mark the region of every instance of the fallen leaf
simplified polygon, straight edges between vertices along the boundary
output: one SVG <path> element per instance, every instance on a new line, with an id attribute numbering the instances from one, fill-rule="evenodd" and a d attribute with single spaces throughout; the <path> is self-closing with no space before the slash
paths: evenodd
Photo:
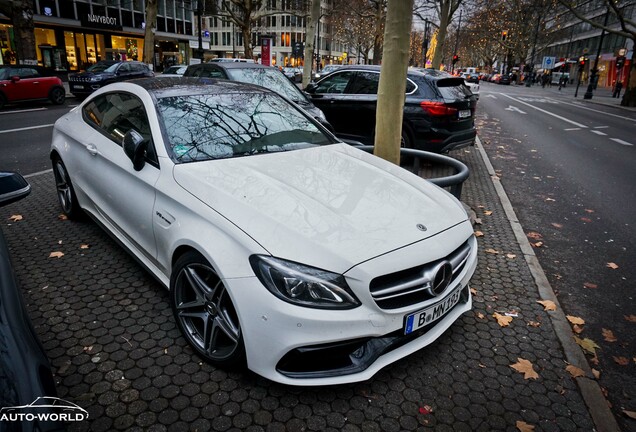
<path id="1" fill-rule="evenodd" d="M 521 432 L 530 432 L 534 431 L 535 427 L 536 426 L 532 425 L 526 423 L 522 421 L 517 421 L 516 424 L 517 429 Z"/>
<path id="2" fill-rule="evenodd" d="M 474 222 L 477 225 L 481 225 L 482 223 L 482 222 L 481 218 L 476 218 L 475 217 Z"/>
<path id="3" fill-rule="evenodd" d="M 532 243 L 531 244 L 532 246 L 536 248 L 539 248 L 543 246 L 543 242 L 539 241 L 540 242 Z"/>
<path id="4" fill-rule="evenodd" d="M 510 259 L 512 259 L 516 258 L 516 255 L 514 254 L 510 254 L 512 253 L 506 255 L 506 257 Z"/>
<path id="5" fill-rule="evenodd" d="M 501 327 L 507 327 L 513 319 L 511 316 L 508 316 L 502 315 L 498 313 L 494 313 L 493 316 Z"/>
<path id="6" fill-rule="evenodd" d="M 577 325 L 573 325 L 573 331 L 577 334 L 578 334 L 582 333 L 583 329 L 583 328 Z"/>
<path id="7" fill-rule="evenodd" d="M 617 356 L 613 356 L 614 361 L 618 364 L 622 366 L 626 366 L 630 363 L 630 359 L 627 358 L 622 356 L 618 357 Z"/>
<path id="8" fill-rule="evenodd" d="M 636 412 L 633 411 L 623 410 L 623 413 L 627 416 L 633 419 L 636 419 Z"/>
<path id="9" fill-rule="evenodd" d="M 597 369 L 592 368 L 592 373 L 595 378 L 596 379 L 598 380 L 599 379 L 601 374 L 600 371 L 596 370 Z"/>
<path id="10" fill-rule="evenodd" d="M 479 312 L 476 314 L 479 319 L 484 319 L 485 317 L 485 315 Z"/>
<path id="11" fill-rule="evenodd" d="M 419 413 L 425 415 L 427 415 L 433 412 L 433 408 L 427 405 L 426 405 L 419 408 Z"/>
<path id="12" fill-rule="evenodd" d="M 569 365 L 566 367 L 566 371 L 570 373 L 570 375 L 574 378 L 585 376 L 585 372 L 581 369 L 573 365 Z"/>
<path id="13" fill-rule="evenodd" d="M 589 209 L 585 209 L 585 212 L 590 213 L 590 214 L 595 212 L 593 211 L 595 210 Z"/>
<path id="14" fill-rule="evenodd" d="M 484 233 L 480 231 L 475 231 L 474 233 L 476 237 L 483 237 L 484 235 Z"/>
<path id="15" fill-rule="evenodd" d="M 58 217 L 59 220 L 68 220 L 68 217 L 64 214 L 59 214 Z"/>
<path id="16" fill-rule="evenodd" d="M 80 249 L 88 249 L 90 246 L 87 244 L 82 244 L 80 247 Z"/>
<path id="17" fill-rule="evenodd" d="M 551 223 L 552 226 L 558 229 L 564 228 L 563 227 L 563 225 L 558 223 Z"/>
<path id="18" fill-rule="evenodd" d="M 59 251 L 55 251 L 50 253 L 49 258 L 60 258 L 65 255 L 64 254 L 64 253 Z"/>
<path id="19" fill-rule="evenodd" d="M 531 231 L 533 232 L 527 232 L 527 237 L 535 240 L 539 240 L 542 239 L 542 235 L 540 233 Z"/>
<path id="20" fill-rule="evenodd" d="M 529 378 L 536 379 L 540 376 L 534 371 L 532 363 L 526 359 L 518 358 L 518 362 L 509 366 L 521 373 L 524 373 L 524 379 L 531 379 Z"/>
<path id="21" fill-rule="evenodd" d="M 529 326 L 535 327 L 539 327 L 541 324 L 540 322 L 534 321 L 530 321 L 526 324 Z"/>
<path id="22" fill-rule="evenodd" d="M 626 315 L 624 316 L 625 320 L 629 321 L 630 322 L 636 322 L 636 315 L 632 315 L 634 314 L 628 316 Z"/>
<path id="23" fill-rule="evenodd" d="M 22 220 L 23 220 L 23 216 L 21 215 L 13 215 L 8 218 L 12 221 L 15 222 Z"/>
<path id="24" fill-rule="evenodd" d="M 477 295 L 477 291 L 476 289 L 471 287 L 470 290 L 471 294 L 473 295 Z"/>
<path id="25" fill-rule="evenodd" d="M 586 282 L 583 284 L 584 288 L 593 289 L 597 289 L 598 287 L 597 285 L 589 282 Z"/>
<path id="26" fill-rule="evenodd" d="M 545 201 L 548 202 L 554 202 L 557 200 L 550 198 L 546 198 Z"/>
<path id="27" fill-rule="evenodd" d="M 589 218 L 585 217 L 581 217 L 580 220 L 587 223 L 591 223 L 593 221 Z"/>
<path id="28" fill-rule="evenodd" d="M 58 243 L 60 245 L 64 242 L 61 240 L 59 240 Z"/>
<path id="29" fill-rule="evenodd" d="M 494 212 L 490 210 L 486 210 L 488 211 L 484 211 L 484 214 L 488 216 L 492 214 Z"/>
<path id="30" fill-rule="evenodd" d="M 608 262 L 610 263 L 607 263 L 607 267 L 613 269 L 618 269 L 619 267 L 618 265 L 612 262 Z"/>
<path id="31" fill-rule="evenodd" d="M 578 325 L 582 325 L 585 324 L 585 321 L 579 317 L 568 315 L 566 315 L 566 317 L 570 323 Z"/>
<path id="32" fill-rule="evenodd" d="M 495 250 L 491 248 L 487 249 L 484 252 L 491 254 L 499 254 L 499 251 Z"/>
<path id="33" fill-rule="evenodd" d="M 584 349 L 584 350 L 593 355 L 596 355 L 596 349 L 600 347 L 592 340 L 588 338 L 582 339 L 576 336 L 574 336 L 575 342 Z"/>
<path id="34" fill-rule="evenodd" d="M 554 311 L 557 309 L 556 304 L 552 301 L 548 300 L 544 300 L 542 301 L 537 301 L 537 303 L 543 304 L 545 312 L 546 311 Z"/>
<path id="35" fill-rule="evenodd" d="M 602 329 L 602 333 L 605 341 L 610 342 L 615 342 L 618 340 L 617 339 L 611 330 L 603 328 Z"/>
<path id="36" fill-rule="evenodd" d="M 486 368 L 488 367 L 484 365 L 480 363 L 480 364 L 477 365 L 481 368 Z"/>
<path id="37" fill-rule="evenodd" d="M 598 356 L 596 354 L 594 357 L 590 359 L 590 363 L 594 365 L 598 366 L 599 362 Z"/>

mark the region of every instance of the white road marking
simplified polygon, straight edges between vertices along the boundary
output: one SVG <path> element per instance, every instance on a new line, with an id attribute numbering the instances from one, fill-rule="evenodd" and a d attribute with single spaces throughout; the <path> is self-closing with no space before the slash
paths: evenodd
<path id="1" fill-rule="evenodd" d="M 609 139 L 620 144 L 628 146 L 634 146 L 634 144 L 624 141 L 620 139 L 615 138 L 611 138 Z"/>
<path id="2" fill-rule="evenodd" d="M 0 131 L 0 134 L 7 133 L 17 132 L 29 130 L 44 128 L 51 127 L 55 125 L 53 124 L 45 124 L 47 125 L 42 125 L 29 127 L 13 129 L 5 130 Z"/>
<path id="3" fill-rule="evenodd" d="M 36 176 L 45 174 L 50 173 L 54 170 L 51 169 L 46 170 L 33 173 L 26 175 L 22 176 L 25 178 L 33 177 Z"/>
<path id="4" fill-rule="evenodd" d="M 591 130 L 591 132 L 601 136 L 606 136 L 607 134 L 603 132 L 596 130 Z"/>
<path id="5" fill-rule="evenodd" d="M 574 106 L 579 108 L 591 111 L 618 118 L 628 120 L 633 122 L 634 118 L 627 117 L 615 114 L 609 113 L 584 106 L 583 105 L 582 103 L 572 103 L 558 100 L 562 104 Z"/>
<path id="6" fill-rule="evenodd" d="M 508 108 L 505 108 L 505 110 L 518 112 L 518 113 L 522 114 L 526 114 L 527 113 L 514 106 L 510 105 L 509 106 Z"/>
<path id="7" fill-rule="evenodd" d="M 577 131 L 582 129 L 580 128 L 567 128 L 563 130 L 567 131 Z"/>
<path id="8" fill-rule="evenodd" d="M 11 114 L 18 113 L 29 112 L 38 111 L 47 110 L 47 108 L 35 108 L 31 109 L 18 110 L 10 111 L 6 111 L 0 112 L 0 114 Z"/>
<path id="9" fill-rule="evenodd" d="M 520 103 L 528 106 L 534 109 L 564 121 L 574 125 L 575 126 L 583 128 L 587 128 L 588 127 L 584 125 L 561 116 L 555 114 L 532 105 L 516 99 L 506 94 L 501 93 L 503 94 L 500 95 L 507 97 Z"/>
<path id="10" fill-rule="evenodd" d="M 610 127 L 608 126 L 598 126 L 594 127 L 594 129 L 605 129 Z"/>
<path id="11" fill-rule="evenodd" d="M 490 98 L 497 99 L 497 97 L 495 95 L 491 94 L 483 94 L 484 97 L 488 97 Z"/>

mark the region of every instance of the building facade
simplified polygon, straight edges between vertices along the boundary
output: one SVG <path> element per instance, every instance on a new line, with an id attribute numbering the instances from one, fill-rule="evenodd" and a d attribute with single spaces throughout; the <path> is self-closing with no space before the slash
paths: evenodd
<path id="1" fill-rule="evenodd" d="M 559 31 L 559 37 L 546 48 L 543 55 L 556 58 L 558 64 L 562 64 L 563 71 L 570 73 L 571 80 L 579 75 L 579 57 L 586 57 L 587 61 L 581 73 L 581 82 L 587 82 L 598 55 L 598 87 L 613 87 L 618 80 L 624 84 L 629 70 L 634 48 L 632 40 L 605 31 L 600 48 L 602 30 L 587 22 L 583 22 L 570 12 L 562 11 L 563 17 Z M 607 27 L 619 29 L 619 24 L 615 16 L 608 12 L 606 4 L 603 0 L 593 0 L 584 3 L 580 11 L 588 18 L 602 24 L 607 20 Z M 636 20 L 636 7 L 632 4 L 623 9 L 624 16 L 629 19 Z M 623 65 L 618 60 L 621 56 L 626 58 Z"/>

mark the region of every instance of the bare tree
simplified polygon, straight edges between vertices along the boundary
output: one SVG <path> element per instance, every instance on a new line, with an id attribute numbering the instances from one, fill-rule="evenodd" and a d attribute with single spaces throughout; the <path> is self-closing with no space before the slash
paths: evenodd
<path id="1" fill-rule="evenodd" d="M 374 154 L 399 165 L 402 130 L 403 110 L 405 99 L 406 81 L 409 57 L 410 37 L 413 13 L 413 0 L 389 0 L 388 4 L 384 37 L 383 58 L 379 84 L 376 117 L 375 143 Z"/>
<path id="2" fill-rule="evenodd" d="M 608 33 L 615 34 L 632 40 L 633 46 L 636 46 L 636 22 L 633 17 L 634 4 L 634 0 L 601 0 L 607 11 L 613 18 L 610 22 L 618 23 L 618 26 L 610 25 L 605 25 L 594 17 L 587 14 L 585 5 L 590 2 L 581 0 L 559 0 L 561 4 L 571 12 L 575 17 L 584 22 L 588 23 L 594 27 L 605 30 Z M 623 106 L 636 107 L 636 68 L 634 65 L 636 58 L 632 49 L 632 57 L 630 63 L 630 69 L 627 75 L 627 79 L 624 84 L 625 92 L 621 104 Z"/>
<path id="3" fill-rule="evenodd" d="M 158 11 L 157 6 L 157 0 L 146 0 L 145 17 L 144 49 L 143 56 L 143 61 L 146 63 L 154 66 L 154 51 L 155 33 L 157 22 L 157 15 Z"/>
<path id="4" fill-rule="evenodd" d="M 434 13 L 439 21 L 439 25 L 436 37 L 436 42 L 435 49 L 432 60 L 432 67 L 438 70 L 442 62 L 448 30 L 453 17 L 458 9 L 464 2 L 464 0 L 419 0 L 413 12 L 422 20 L 427 18 L 431 12 Z"/>
<path id="5" fill-rule="evenodd" d="M 384 34 L 384 28 L 386 17 L 386 0 L 342 0 L 334 3 L 333 7 L 330 13 L 330 20 L 334 31 L 333 35 L 345 44 L 351 47 L 355 47 L 358 54 L 363 56 L 365 63 L 369 56 L 369 51 L 373 51 L 373 64 L 379 64 L 382 56 L 382 46 Z"/>
<path id="6" fill-rule="evenodd" d="M 37 56 L 34 29 L 33 14 L 34 6 L 32 0 L 0 0 L 0 12 L 11 19 L 14 31 L 14 35 L 15 51 L 17 63 L 28 64 L 37 64 Z"/>

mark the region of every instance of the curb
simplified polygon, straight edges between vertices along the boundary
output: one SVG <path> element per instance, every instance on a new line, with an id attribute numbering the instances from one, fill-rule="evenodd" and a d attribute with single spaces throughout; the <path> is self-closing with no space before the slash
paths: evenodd
<path id="1" fill-rule="evenodd" d="M 476 147 L 483 160 L 500 200 L 531 273 L 537 285 L 540 297 L 544 300 L 552 300 L 557 306 L 557 310 L 548 313 L 555 332 L 564 350 L 568 363 L 582 369 L 585 373 L 584 377 L 575 378 L 584 400 L 598 432 L 620 432 L 620 428 L 598 383 L 593 377 L 591 368 L 581 348 L 575 343 L 570 325 L 567 320 L 564 312 L 526 236 L 509 199 L 497 175 L 479 138 L 476 137 Z"/>

